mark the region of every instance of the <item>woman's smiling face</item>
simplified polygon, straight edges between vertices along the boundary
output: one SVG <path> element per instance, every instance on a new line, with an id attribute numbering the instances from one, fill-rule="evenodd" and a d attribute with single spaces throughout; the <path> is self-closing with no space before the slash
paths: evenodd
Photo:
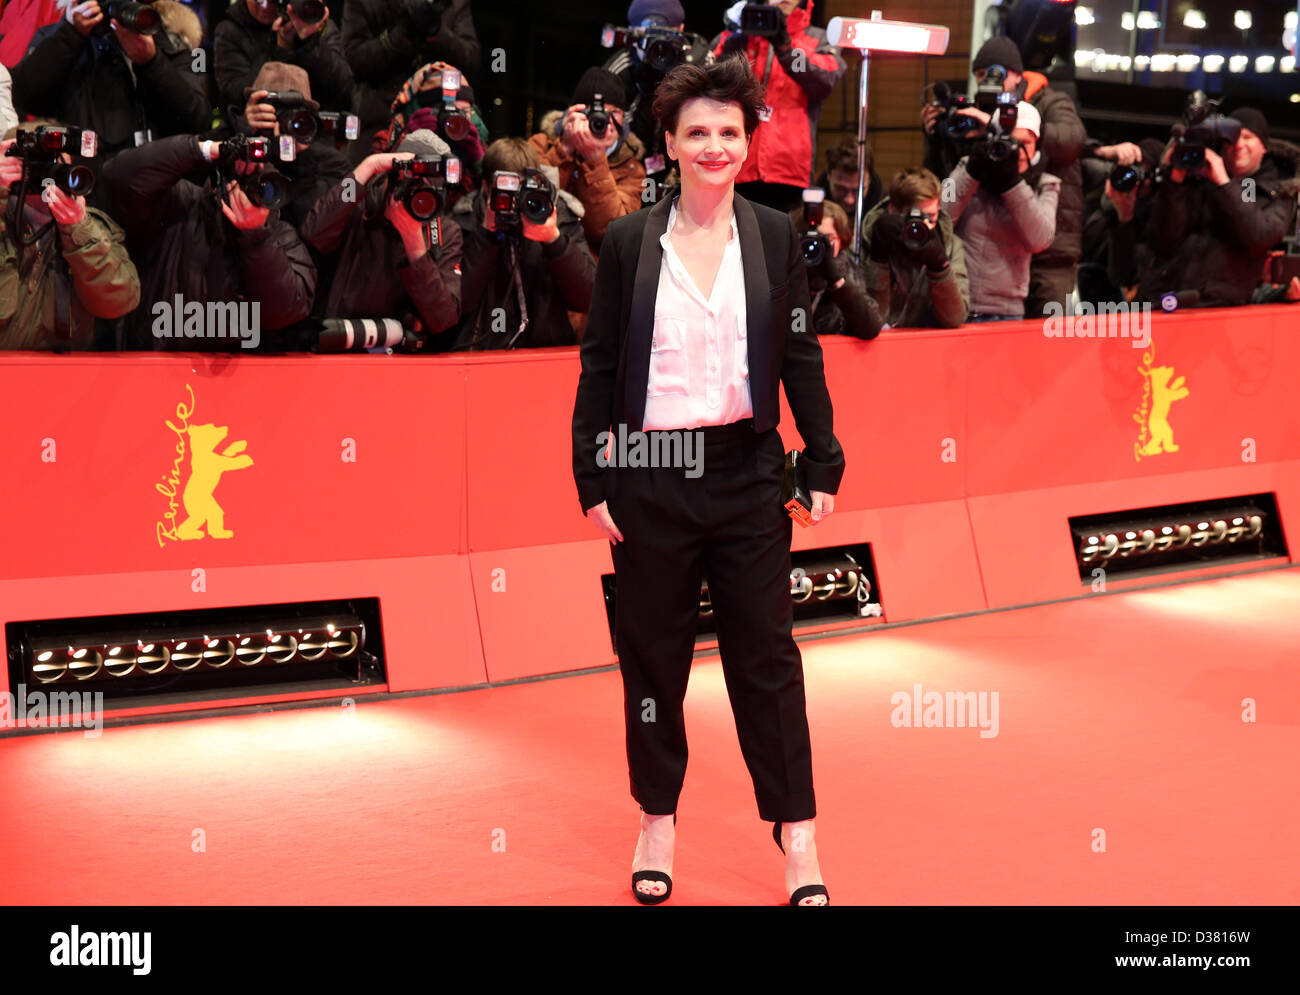
<path id="1" fill-rule="evenodd" d="M 722 102 L 698 96 L 685 102 L 679 111 L 676 133 L 666 133 L 666 147 L 669 157 L 677 160 L 683 184 L 721 186 L 733 183 L 748 154 L 749 139 L 745 132 L 743 110 L 738 102 Z"/>

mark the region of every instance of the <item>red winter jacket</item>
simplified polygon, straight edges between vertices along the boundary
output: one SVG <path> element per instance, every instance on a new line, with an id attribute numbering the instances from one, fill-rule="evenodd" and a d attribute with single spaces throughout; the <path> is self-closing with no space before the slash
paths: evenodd
<path id="1" fill-rule="evenodd" d="M 770 120 L 759 125 L 753 136 L 748 157 L 736 178 L 737 183 L 757 181 L 807 187 L 813 182 L 816 126 L 823 104 L 847 69 L 846 64 L 826 41 L 824 30 L 808 26 L 813 3 L 809 0 L 805 7 L 793 10 L 786 20 L 792 46 L 786 55 L 780 57 L 765 38 L 749 38 L 747 49 L 752 73 L 766 88 L 766 103 L 772 110 Z M 713 40 L 711 46 L 716 57 L 732 31 L 726 31 Z M 804 64 L 801 70 L 792 71 L 796 58 Z"/>

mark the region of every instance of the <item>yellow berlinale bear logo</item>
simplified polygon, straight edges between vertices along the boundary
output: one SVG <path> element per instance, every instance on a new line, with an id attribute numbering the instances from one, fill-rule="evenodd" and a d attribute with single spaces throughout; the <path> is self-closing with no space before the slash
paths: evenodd
<path id="1" fill-rule="evenodd" d="M 1136 462 L 1146 457 L 1179 451 L 1168 416 L 1173 402 L 1189 397 L 1190 392 L 1183 376 L 1173 377 L 1173 366 L 1154 366 L 1154 344 L 1144 353 L 1138 371 L 1144 378 L 1143 400 L 1133 418 L 1140 426 L 1138 441 L 1134 445 L 1134 457 Z"/>
<path id="2" fill-rule="evenodd" d="M 225 511 L 215 498 L 215 491 L 224 472 L 252 467 L 253 459 L 243 451 L 248 447 L 245 440 L 233 441 L 218 453 L 217 447 L 227 436 L 230 428 L 213 424 L 189 424 L 194 412 L 193 389 L 187 384 L 188 402 L 179 402 L 176 408 L 177 424 L 168 419 L 165 424 L 176 435 L 175 456 L 170 472 L 155 488 L 169 499 L 168 510 L 156 525 L 156 535 L 160 546 L 165 546 L 165 540 L 195 540 L 205 538 L 231 538 L 234 533 L 225 527 Z M 185 516 L 178 524 L 179 513 L 176 498 L 178 490 Z M 182 485 L 181 474 L 188 455 L 189 474 Z"/>

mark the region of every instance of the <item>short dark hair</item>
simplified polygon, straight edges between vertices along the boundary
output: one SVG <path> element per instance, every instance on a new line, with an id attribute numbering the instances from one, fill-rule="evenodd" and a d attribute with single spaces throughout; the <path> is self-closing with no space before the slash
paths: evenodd
<path id="1" fill-rule="evenodd" d="M 747 58 L 741 52 L 703 67 L 684 63 L 670 70 L 656 88 L 652 110 L 662 130 L 675 133 L 682 106 L 691 99 L 702 98 L 724 102 L 739 102 L 744 117 L 744 125 L 747 139 L 755 131 L 760 121 L 758 113 L 764 102 L 763 88 L 752 75 Z"/>
<path id="2" fill-rule="evenodd" d="M 940 196 L 942 185 L 937 176 L 927 169 L 920 167 L 911 167 L 895 174 L 890 186 L 889 197 L 891 205 L 897 210 L 906 210 L 922 201 L 933 199 Z"/>
<path id="3" fill-rule="evenodd" d="M 827 173 L 837 170 L 853 173 L 858 173 L 858 155 L 856 139 L 846 138 L 836 145 L 826 149 L 826 165 Z M 865 169 L 869 174 L 873 168 L 874 162 L 874 155 L 872 147 L 868 144 L 864 148 Z"/>
<path id="4" fill-rule="evenodd" d="M 485 184 L 492 186 L 497 171 L 522 173 L 523 169 L 527 167 L 538 168 L 541 164 L 540 156 L 535 146 L 525 139 L 516 137 L 503 137 L 492 142 L 487 148 L 481 163 L 482 179 Z"/>

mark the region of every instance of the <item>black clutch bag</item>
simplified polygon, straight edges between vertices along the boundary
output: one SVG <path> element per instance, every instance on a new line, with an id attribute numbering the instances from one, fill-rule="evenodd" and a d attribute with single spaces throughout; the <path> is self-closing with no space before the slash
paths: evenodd
<path id="1" fill-rule="evenodd" d="M 793 520 L 805 528 L 812 524 L 811 514 L 812 502 L 806 479 L 806 467 L 798 450 L 787 452 L 782 487 L 782 502 Z"/>

